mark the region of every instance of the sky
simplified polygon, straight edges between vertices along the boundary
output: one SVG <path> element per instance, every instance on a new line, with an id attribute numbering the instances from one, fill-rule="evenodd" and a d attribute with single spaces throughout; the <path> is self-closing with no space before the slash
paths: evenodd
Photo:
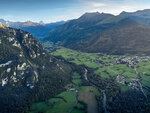
<path id="1" fill-rule="evenodd" d="M 79 17 L 83 14 L 87 12 L 99 12 L 110 13 L 116 15 L 123 11 L 132 12 L 139 10 L 148 9 L 150 9 L 150 0 L 0 0 L 0 18 L 3 19 L 11 21 L 22 21 L 20 22 L 27 21 L 32 21 L 37 22 L 42 21 L 46 23 L 54 22 L 64 20 L 69 20 L 74 19 Z"/>

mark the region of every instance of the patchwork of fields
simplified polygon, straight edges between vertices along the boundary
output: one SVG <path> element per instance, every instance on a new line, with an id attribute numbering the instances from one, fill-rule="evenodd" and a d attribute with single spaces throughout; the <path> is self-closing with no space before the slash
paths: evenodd
<path id="1" fill-rule="evenodd" d="M 107 79 L 112 78 L 116 80 L 116 81 L 119 85 L 122 92 L 125 92 L 131 89 L 135 89 L 139 91 L 142 89 L 139 85 L 140 82 L 144 92 L 144 93 L 149 94 L 150 90 L 150 59 L 147 59 L 147 57 L 140 57 L 128 55 L 108 55 L 100 53 L 86 53 L 73 50 L 60 47 L 61 48 L 57 48 L 57 50 L 52 53 L 51 54 L 55 56 L 60 56 L 64 58 L 66 60 L 72 63 L 74 63 L 78 65 L 84 65 L 88 68 L 93 70 L 93 75 L 95 75 L 100 76 L 103 80 Z M 96 96 L 100 96 L 103 98 L 102 94 L 96 87 L 84 85 L 83 82 L 83 75 L 81 75 L 77 72 L 73 72 L 72 76 L 71 83 L 66 86 L 66 90 L 55 97 L 46 101 L 42 102 L 39 102 L 32 105 L 31 113 L 37 113 L 41 112 L 48 113 L 86 113 L 84 112 L 91 113 L 93 111 L 96 113 L 98 112 L 98 108 L 97 103 Z"/>
<path id="2" fill-rule="evenodd" d="M 94 111 L 98 112 L 97 109 L 97 104 L 95 96 L 100 95 L 99 91 L 95 88 L 91 86 L 83 86 L 82 83 L 81 75 L 76 72 L 74 72 L 72 76 L 72 84 L 68 84 L 68 86 L 66 86 L 66 91 L 65 91 L 53 98 L 43 102 L 39 102 L 32 105 L 30 113 L 40 113 L 38 112 L 45 113 L 85 113 L 86 111 Z M 86 94 L 88 97 L 89 98 L 85 98 Z M 88 112 L 90 113 L 92 112 Z"/>
<path id="3" fill-rule="evenodd" d="M 144 56 L 120 55 L 110 55 L 99 53 L 86 53 L 61 47 L 56 50 L 56 51 L 52 53 L 52 55 L 57 56 L 61 56 L 68 61 L 74 63 L 78 65 L 84 65 L 95 70 L 94 73 L 100 76 L 105 79 L 106 78 L 116 78 L 116 81 L 119 83 L 122 90 L 123 91 L 125 91 L 131 88 L 139 89 L 137 88 L 139 87 L 137 82 L 139 78 L 142 85 L 150 88 L 150 59 L 148 56 Z M 135 68 L 136 68 L 139 74 L 136 73 Z"/>

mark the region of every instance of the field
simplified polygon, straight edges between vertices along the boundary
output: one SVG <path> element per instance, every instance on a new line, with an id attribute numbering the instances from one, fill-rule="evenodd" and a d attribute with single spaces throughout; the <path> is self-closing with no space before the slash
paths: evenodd
<path id="1" fill-rule="evenodd" d="M 82 65 L 81 64 L 86 66 L 90 68 L 97 69 L 99 70 L 95 71 L 95 73 L 100 75 L 105 78 L 105 76 L 104 76 L 100 73 L 102 69 L 100 69 L 104 67 L 104 65 L 108 65 L 116 60 L 115 59 L 115 58 L 119 58 L 121 56 L 114 55 L 110 55 L 95 53 L 88 53 L 80 52 L 73 50 L 61 47 L 62 48 L 60 48 L 54 52 L 53 51 L 52 55 L 57 56 L 61 56 L 65 59 L 70 62 L 72 62 L 78 65 Z M 108 70 L 111 74 L 111 76 L 115 76 L 113 72 L 112 74 L 108 69 L 107 72 Z"/>
<path id="2" fill-rule="evenodd" d="M 76 88 L 80 86 L 82 82 L 81 77 L 78 73 L 74 72 L 72 76 L 72 82 L 75 88 Z"/>
<path id="3" fill-rule="evenodd" d="M 95 70 L 95 74 L 99 75 L 104 78 L 115 77 L 119 74 L 122 75 L 126 76 L 130 78 L 136 78 L 137 76 L 134 70 L 134 69 L 129 68 L 126 64 L 121 64 L 113 65 L 109 65 L 114 62 L 117 57 L 118 59 L 122 57 L 123 56 L 115 55 L 110 55 L 95 53 L 89 53 L 79 52 L 74 50 L 63 48 L 61 48 L 57 50 L 53 53 L 53 55 L 60 56 L 61 56 L 67 60 L 67 61 L 75 63 L 78 65 L 84 64 L 85 65 L 90 68 L 96 69 Z"/>
<path id="4" fill-rule="evenodd" d="M 121 75 L 124 75 L 128 77 L 135 78 L 137 77 L 136 73 L 134 69 L 130 68 L 125 64 L 121 64 L 117 65 L 109 66 L 109 68 L 110 68 L 116 72 L 117 73 Z"/>
<path id="5" fill-rule="evenodd" d="M 125 92 L 129 90 L 131 88 L 125 85 L 120 85 L 121 89 L 121 91 Z"/>
<path id="6" fill-rule="evenodd" d="M 55 56 L 61 56 L 66 60 L 70 62 L 74 63 L 78 65 L 84 65 L 88 68 L 91 68 L 96 75 L 102 77 L 104 80 L 109 78 L 113 78 L 117 79 L 117 77 L 121 75 L 124 78 L 120 78 L 118 81 L 116 80 L 119 84 L 120 88 L 122 92 L 125 92 L 131 89 L 132 85 L 136 87 L 137 87 L 138 84 L 134 84 L 133 80 L 134 81 L 136 81 L 140 75 L 140 79 L 142 86 L 146 86 L 146 87 L 150 88 L 150 61 L 142 62 L 137 63 L 135 66 L 139 75 L 138 75 L 133 67 L 132 68 L 127 65 L 128 64 L 122 63 L 116 63 L 118 59 L 131 57 L 132 59 L 132 56 L 111 55 L 102 54 L 98 53 L 86 53 L 60 47 L 61 48 L 57 48 L 57 50 L 52 53 L 51 54 Z M 72 74 L 71 81 L 72 83 L 67 86 L 66 87 L 67 90 L 56 96 L 56 97 L 43 102 L 36 103 L 32 105 L 32 108 L 30 113 L 37 113 L 41 112 L 48 113 L 68 113 L 71 109 L 72 113 L 86 113 L 84 112 L 92 113 L 93 111 L 96 113 L 98 112 L 97 107 L 97 102 L 95 97 L 98 96 L 102 96 L 101 94 L 95 87 L 91 86 L 84 86 L 82 81 L 83 81 L 81 76 L 79 73 L 75 72 Z M 146 94 L 150 92 L 147 89 L 143 88 L 143 89 Z M 121 81 L 124 81 L 128 84 L 122 84 L 123 82 Z"/>
<path id="7" fill-rule="evenodd" d="M 87 109 L 88 113 L 94 113 L 92 112 L 97 113 L 98 111 L 97 106 L 98 108 L 97 104 L 97 100 L 96 102 L 95 96 L 100 96 L 100 95 L 99 91 L 95 88 L 91 86 L 81 86 L 79 90 L 78 96 L 78 100 L 83 102 L 87 105 Z"/>
<path id="8" fill-rule="evenodd" d="M 78 101 L 80 101 L 86 104 L 87 106 L 87 112 L 90 113 L 97 113 L 97 104 L 95 96 L 97 95 L 98 96 L 100 95 L 99 91 L 95 88 L 91 86 L 84 86 L 80 85 L 82 84 L 81 76 L 76 72 L 74 72 L 72 78 L 73 78 L 72 80 L 75 90 L 79 91 L 78 92 Z M 79 111 L 75 109 L 73 112 L 77 111 Z"/>
<path id="9" fill-rule="evenodd" d="M 141 62 L 137 64 L 136 67 L 138 72 L 139 72 L 142 79 L 142 84 L 144 84 L 146 86 L 150 87 L 150 62 Z"/>
<path id="10" fill-rule="evenodd" d="M 31 108 L 32 112 L 30 113 L 36 113 L 40 112 L 49 113 L 65 113 L 69 112 L 70 109 L 74 106 L 76 102 L 75 98 L 75 94 L 72 92 L 64 92 L 60 94 L 56 96 L 56 97 L 49 100 L 45 102 L 36 103 L 32 105 L 32 110 Z"/>
<path id="11" fill-rule="evenodd" d="M 52 55 L 57 56 L 61 56 L 65 59 L 70 62 L 72 62 L 78 65 L 84 65 L 95 70 L 94 72 L 95 74 L 100 76 L 105 79 L 106 78 L 115 78 L 119 75 L 125 76 L 124 77 L 124 82 L 125 80 L 128 84 L 134 80 L 137 80 L 138 76 L 134 68 L 129 67 L 127 64 L 115 63 L 118 60 L 116 59 L 127 58 L 131 57 L 129 58 L 133 59 L 135 57 L 131 55 L 123 55 L 125 56 L 117 55 L 110 55 L 99 53 L 86 53 L 61 47 L 56 50 L 56 51 L 52 53 Z M 140 74 L 141 78 L 141 83 L 145 86 L 149 86 L 150 88 L 150 82 L 149 84 L 150 78 L 150 61 L 146 61 L 148 62 L 140 62 L 135 66 Z M 121 89 L 123 92 L 128 90 L 130 88 L 126 85 L 122 86 L 122 84 L 120 84 Z M 78 79 L 76 80 L 74 80 L 73 83 L 79 84 L 82 82 Z"/>
<path id="12" fill-rule="evenodd" d="M 78 99 L 83 102 L 87 104 L 87 109 L 88 113 L 98 113 L 97 108 L 97 103 L 95 97 L 96 96 L 92 93 L 90 92 L 79 92 L 79 96 Z"/>
<path id="13" fill-rule="evenodd" d="M 62 57 L 70 62 L 76 63 L 78 65 L 84 64 L 85 65 L 88 67 L 92 68 L 96 68 L 102 66 L 98 63 L 97 63 L 93 61 L 99 58 L 99 55 L 96 53 L 94 53 L 90 54 L 92 53 L 88 53 L 78 52 L 70 49 L 62 48 L 57 50 L 53 53 L 53 55 L 58 56 L 60 56 L 61 54 Z"/>
<path id="14" fill-rule="evenodd" d="M 57 95 L 56 97 L 43 102 L 34 103 L 31 108 L 31 112 L 29 113 L 37 113 L 41 112 L 48 113 L 69 113 L 69 111 L 73 111 L 70 113 L 85 113 L 86 111 L 86 106 L 84 105 L 87 105 L 88 110 L 96 110 L 98 109 L 93 106 L 97 105 L 96 98 L 95 100 L 95 95 L 100 95 L 99 91 L 95 88 L 91 86 L 84 86 L 80 85 L 82 84 L 81 74 L 80 76 L 77 72 L 74 72 L 72 76 L 72 85 L 70 85 L 74 87 L 72 87 L 67 89 L 67 91 L 63 92 L 62 93 Z M 82 99 L 84 95 L 89 97 L 91 98 Z M 85 94 L 83 95 L 81 94 Z M 89 111 L 88 113 L 90 113 Z M 84 101 L 85 100 L 87 101 Z"/>
<path id="15" fill-rule="evenodd" d="M 118 75 L 117 74 L 105 67 L 104 68 L 100 68 L 95 71 L 95 74 L 99 75 L 104 78 L 114 77 Z"/>
<path id="16" fill-rule="evenodd" d="M 92 86 L 81 86 L 79 90 L 79 91 L 84 92 L 90 92 L 98 96 L 99 95 L 100 95 L 99 91 L 95 88 Z"/>

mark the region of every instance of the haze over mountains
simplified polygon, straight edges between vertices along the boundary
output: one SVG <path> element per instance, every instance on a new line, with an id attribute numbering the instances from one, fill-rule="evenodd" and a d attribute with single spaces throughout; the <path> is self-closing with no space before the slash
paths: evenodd
<path id="1" fill-rule="evenodd" d="M 50 31 L 58 27 L 59 26 L 64 24 L 65 22 L 66 21 L 62 21 L 54 23 L 48 23 L 46 24 L 42 22 L 42 21 L 38 23 L 30 21 L 24 22 L 15 22 L 7 21 L 3 19 L 0 19 L 0 22 L 4 25 L 6 26 L 15 28 L 27 31 L 28 32 L 29 32 L 37 38 L 42 38 L 46 36 L 50 33 Z"/>
<path id="2" fill-rule="evenodd" d="M 149 33 L 150 27 L 150 18 L 149 13 L 150 15 L 150 9 L 144 9 L 146 10 L 141 10 L 134 12 L 124 12 L 124 11 L 119 15 L 115 16 L 111 14 L 95 12 L 96 13 L 86 13 L 79 18 L 66 22 L 63 21 L 54 23 L 46 24 L 45 25 L 42 21 L 41 23 L 37 23 L 29 21 L 25 22 L 16 22 L 6 21 L 2 19 L 0 19 L 0 21 L 3 25 L 20 29 L 27 31 L 34 35 L 37 38 L 45 38 L 41 40 L 44 42 L 49 42 L 58 43 L 63 46 L 66 47 L 87 52 L 103 52 L 113 54 L 137 53 L 141 53 L 150 54 L 150 47 L 149 43 L 150 41 L 149 36 L 150 38 L 150 31 Z"/>
<path id="3" fill-rule="evenodd" d="M 149 46 L 150 38 L 150 30 L 149 26 L 150 18 L 149 13 L 150 15 L 150 10 L 148 9 L 131 13 L 123 12 L 120 15 L 116 16 L 109 14 L 101 13 L 95 12 L 97 13 L 87 13 L 83 15 L 79 18 L 74 20 L 72 20 L 59 27 L 53 31 L 45 38 L 44 37 L 44 41 L 51 41 L 55 43 L 59 42 L 61 45 L 72 49 L 75 49 L 88 52 L 103 52 L 116 54 L 133 53 L 143 53 L 150 54 L 150 44 Z"/>

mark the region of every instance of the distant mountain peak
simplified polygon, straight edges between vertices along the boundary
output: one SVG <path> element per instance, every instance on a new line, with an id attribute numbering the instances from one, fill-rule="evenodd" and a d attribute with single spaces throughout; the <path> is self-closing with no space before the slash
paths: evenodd
<path id="1" fill-rule="evenodd" d="M 80 18 L 76 19 L 81 22 L 88 23 L 89 24 L 90 22 L 93 26 L 94 22 L 96 25 L 96 23 L 101 21 L 107 18 L 114 16 L 115 15 L 105 13 L 93 12 L 89 13 L 87 13 L 83 14 Z"/>
<path id="2" fill-rule="evenodd" d="M 119 14 L 122 15 L 129 14 L 127 15 L 132 14 L 137 15 L 150 14 L 150 9 L 143 9 L 145 10 L 140 10 L 133 12 L 129 12 L 123 11 Z"/>
<path id="3" fill-rule="evenodd" d="M 122 11 L 120 14 L 120 15 L 123 14 L 128 13 L 126 11 Z"/>
<path id="4" fill-rule="evenodd" d="M 46 24 L 42 21 L 40 21 L 39 24 L 43 25 Z"/>
<path id="5" fill-rule="evenodd" d="M 26 23 L 25 21 L 23 25 L 26 26 L 36 26 L 41 24 L 37 23 L 31 21 L 27 21 Z"/>
<path id="6" fill-rule="evenodd" d="M 80 18 L 86 17 L 87 18 L 92 18 L 96 16 L 97 17 L 103 16 L 106 15 L 110 15 L 112 14 L 108 14 L 103 12 L 102 13 L 96 12 L 89 12 L 91 13 L 86 13 L 81 16 Z"/>
<path id="7" fill-rule="evenodd" d="M 87 12 L 84 14 L 82 15 L 91 15 L 98 14 L 99 15 L 101 13 L 97 12 Z"/>

